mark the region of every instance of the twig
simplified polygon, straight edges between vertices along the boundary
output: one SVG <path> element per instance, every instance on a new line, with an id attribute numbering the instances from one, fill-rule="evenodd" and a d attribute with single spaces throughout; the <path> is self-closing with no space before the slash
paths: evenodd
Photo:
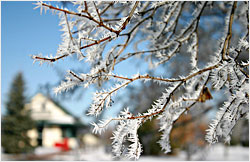
<path id="1" fill-rule="evenodd" d="M 95 7 L 97 14 L 99 18 L 100 24 L 104 24 L 103 23 L 101 16 L 97 7 L 94 1 L 93 2 L 93 3 Z"/>
<path id="2" fill-rule="evenodd" d="M 71 71 L 69 71 L 70 74 L 79 80 L 79 81 L 84 82 L 84 80 L 77 75 Z"/>
<path id="3" fill-rule="evenodd" d="M 109 42 L 112 38 L 113 37 L 110 36 L 106 37 L 100 40 L 96 41 L 95 42 L 81 47 L 80 49 L 83 49 L 94 45 L 99 44 L 102 42 L 107 41 L 108 40 Z"/>
<path id="4" fill-rule="evenodd" d="M 87 5 L 86 4 L 85 6 L 85 11 L 83 11 L 89 15 L 85 15 L 78 13 L 70 11 L 69 11 L 55 7 L 54 6 L 43 3 L 42 4 L 42 5 L 50 8 L 51 9 L 52 9 L 64 12 L 68 14 L 74 15 L 86 18 L 96 23 L 100 26 L 103 27 L 111 32 L 113 32 L 117 34 L 118 36 L 120 32 L 111 28 L 103 23 L 101 23 L 101 22 L 97 20 L 93 17 L 91 15 L 88 11 Z M 86 3 L 86 2 L 85 0 L 85 5 Z"/>
<path id="5" fill-rule="evenodd" d="M 233 4 L 230 15 L 229 23 L 228 27 L 228 31 L 226 39 L 224 43 L 222 54 L 222 58 L 223 60 L 227 60 L 229 54 L 228 51 L 229 48 L 232 35 L 232 26 L 234 14 L 235 10 L 237 6 L 237 2 L 236 0 Z"/>
<path id="6" fill-rule="evenodd" d="M 58 61 L 59 60 L 70 55 L 71 54 L 65 54 L 63 55 L 62 55 L 58 57 L 53 58 L 49 58 L 37 56 L 32 56 L 32 58 L 38 60 L 42 60 L 52 62 Z M 82 49 L 90 47 L 94 45 L 100 44 L 102 42 L 111 40 L 112 38 L 113 37 L 109 36 L 104 38 L 100 40 L 99 40 L 87 45 L 80 47 L 80 50 L 82 50 Z M 72 53 L 73 55 L 75 51 L 73 51 Z"/>
<path id="7" fill-rule="evenodd" d="M 123 24 L 122 25 L 120 29 L 119 28 L 119 33 L 126 28 L 127 25 L 131 19 L 135 11 L 135 10 L 137 7 L 139 3 L 139 1 L 136 1 L 134 5 L 127 18 Z"/>
<path id="8" fill-rule="evenodd" d="M 100 13 L 100 15 L 104 14 L 112 5 L 113 7 L 114 2 L 110 2 L 112 3 L 109 3 L 109 5 L 103 9 Z"/>
<path id="9" fill-rule="evenodd" d="M 72 35 L 68 21 L 68 20 L 66 12 L 64 12 L 65 16 L 65 18 L 68 30 L 69 34 L 71 40 L 73 45 L 75 45 L 75 43 Z M 81 55 L 83 57 L 85 57 L 82 53 L 80 49 L 80 47 L 81 43 L 78 47 Z"/>

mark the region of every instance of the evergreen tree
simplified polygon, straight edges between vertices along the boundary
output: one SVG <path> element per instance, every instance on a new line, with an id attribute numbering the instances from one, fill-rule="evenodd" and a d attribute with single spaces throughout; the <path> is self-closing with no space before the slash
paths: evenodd
<path id="1" fill-rule="evenodd" d="M 8 95 L 8 99 L 6 103 L 6 107 L 7 111 L 6 115 L 2 118 L 2 136 L 1 143 L 3 148 L 6 153 L 27 153 L 32 151 L 33 147 L 31 146 L 29 137 L 27 135 L 27 131 L 33 128 L 35 123 L 34 122 L 31 118 L 29 114 L 29 112 L 25 111 L 24 106 L 26 101 L 25 92 L 25 84 L 22 73 L 20 72 L 15 77 Z"/>

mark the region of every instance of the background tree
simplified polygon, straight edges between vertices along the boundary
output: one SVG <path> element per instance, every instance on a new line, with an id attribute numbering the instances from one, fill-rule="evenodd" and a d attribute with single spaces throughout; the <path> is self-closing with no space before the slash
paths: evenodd
<path id="1" fill-rule="evenodd" d="M 29 114 L 29 112 L 25 111 L 24 106 L 26 102 L 25 91 L 25 84 L 22 73 L 20 71 L 15 77 L 8 95 L 8 99 L 6 103 L 6 107 L 7 111 L 5 116 L 2 119 L 1 139 L 2 147 L 3 147 L 5 152 L 8 153 L 12 153 L 16 154 L 21 153 L 26 153 L 31 152 L 33 151 L 33 147 L 31 146 L 29 137 L 27 135 L 27 131 L 33 128 L 34 128 L 35 124 L 33 120 L 31 118 Z"/>
<path id="2" fill-rule="evenodd" d="M 51 64 L 71 56 L 77 56 L 79 61 L 84 61 L 84 65 L 88 64 L 89 72 L 83 73 L 69 70 L 63 82 L 53 90 L 56 94 L 69 90 L 77 86 L 87 87 L 91 85 L 98 85 L 103 89 L 93 94 L 93 102 L 88 110 L 89 115 L 98 116 L 106 109 L 115 105 L 114 94 L 123 88 L 130 86 L 137 81 L 150 81 L 166 85 L 161 91 L 161 96 L 145 109 L 139 110 L 137 114 L 133 113 L 133 109 L 126 108 L 116 117 L 112 117 L 93 124 L 95 133 L 102 133 L 112 121 L 118 122 L 116 129 L 113 133 L 113 146 L 112 150 L 115 156 L 119 157 L 124 154 L 129 158 L 139 159 L 142 151 L 142 147 L 137 132 L 140 127 L 155 117 L 159 120 L 159 129 L 162 134 L 159 141 L 161 147 L 166 153 L 171 151 L 170 134 L 177 119 L 183 114 L 188 113 L 192 110 L 200 111 L 201 106 L 197 106 L 213 98 L 211 94 L 212 89 L 227 94 L 223 105 L 219 108 L 215 119 L 210 123 L 205 139 L 212 144 L 220 141 L 229 142 L 234 127 L 239 120 L 248 116 L 249 94 L 249 61 L 242 61 L 242 58 L 248 58 L 249 44 L 249 27 L 248 2 L 176 2 L 172 1 L 150 2 L 108 2 L 80 1 L 74 3 L 76 7 L 69 10 L 41 2 L 36 3 L 36 8 L 43 10 L 50 10 L 59 15 L 62 32 L 62 41 L 55 56 L 45 57 L 41 55 L 32 55 L 34 61 Z M 138 74 L 129 77 L 125 77 L 116 70 L 119 65 L 130 59 L 136 60 L 140 58 L 138 62 L 149 63 L 142 66 L 146 69 L 153 69 L 154 73 Z M 202 32 L 207 30 L 213 33 L 208 33 L 206 39 L 202 39 Z M 199 49 L 208 49 L 204 52 Z M 239 34 L 233 34 L 239 30 Z"/>

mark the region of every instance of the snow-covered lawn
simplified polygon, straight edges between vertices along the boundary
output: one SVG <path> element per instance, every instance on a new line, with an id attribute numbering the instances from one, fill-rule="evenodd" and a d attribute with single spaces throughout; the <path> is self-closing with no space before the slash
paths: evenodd
<path id="1" fill-rule="evenodd" d="M 218 145 L 212 146 L 206 152 L 200 153 L 193 155 L 191 160 L 197 160 L 216 161 L 249 161 L 249 148 L 240 146 L 226 147 L 225 146 L 221 144 L 216 144 Z M 138 160 L 141 161 L 186 161 L 186 153 L 182 151 L 176 156 L 167 156 L 159 157 L 147 156 L 143 156 Z M 203 157 L 203 159 L 200 158 Z"/>
<path id="2" fill-rule="evenodd" d="M 203 157 L 203 160 L 212 161 L 248 161 L 249 159 L 249 148 L 245 147 L 238 146 L 230 147 L 226 147 L 222 144 L 218 144 L 210 148 L 205 152 L 196 154 L 192 156 L 192 160 L 202 160 L 201 157 Z M 112 160 L 112 158 L 111 154 L 105 153 L 104 148 L 100 147 L 101 148 L 92 149 L 83 151 L 78 149 L 78 153 L 76 150 L 71 152 L 70 154 L 62 156 L 61 155 L 57 156 L 56 156 L 51 160 L 78 160 L 97 161 L 101 161 Z M 182 151 L 176 156 L 141 156 L 139 160 L 140 161 L 185 161 L 186 159 L 186 153 Z M 124 159 L 122 160 L 126 160 L 128 159 Z"/>
<path id="3" fill-rule="evenodd" d="M 109 161 L 113 160 L 111 154 L 105 152 L 105 148 L 104 147 L 100 147 L 98 148 L 94 148 L 86 150 L 78 149 L 80 150 L 73 150 L 71 151 L 58 154 L 56 154 L 60 151 L 53 148 L 37 148 L 35 152 L 36 155 L 42 157 L 40 156 L 45 156 L 46 158 L 46 154 L 51 154 L 55 153 L 55 155 L 49 156 L 49 159 L 43 159 L 45 160 L 68 161 L 76 161 L 74 160 L 80 161 L 78 160 L 85 161 Z M 196 160 L 217 161 L 249 161 L 249 148 L 247 147 L 236 146 L 232 147 L 226 147 L 221 144 L 217 144 L 208 149 L 207 151 L 202 153 L 198 153 L 192 156 L 191 160 Z M 176 156 L 141 156 L 139 160 L 140 161 L 186 161 L 186 153 L 182 151 Z M 2 154 L 1 160 L 5 161 L 6 160 L 21 160 L 19 159 L 13 159 L 13 156 L 4 154 Z M 128 160 L 126 159 L 121 159 L 124 160 Z M 203 157 L 203 159 L 200 158 Z"/>

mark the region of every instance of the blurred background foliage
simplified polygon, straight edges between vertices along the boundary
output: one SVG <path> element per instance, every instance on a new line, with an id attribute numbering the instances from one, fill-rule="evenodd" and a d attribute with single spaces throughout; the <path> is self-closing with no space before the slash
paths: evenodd
<path id="1" fill-rule="evenodd" d="M 34 148 L 30 143 L 30 139 L 27 135 L 27 131 L 35 127 L 35 123 L 32 119 L 29 114 L 29 112 L 25 111 L 24 106 L 27 101 L 26 95 L 25 92 L 26 87 L 22 72 L 19 72 L 14 79 L 9 93 L 8 96 L 8 100 L 6 103 L 7 112 L 5 116 L 3 118 L 2 116 L 1 127 L 1 143 L 4 150 L 4 152 L 13 154 L 28 153 L 33 152 Z"/>

